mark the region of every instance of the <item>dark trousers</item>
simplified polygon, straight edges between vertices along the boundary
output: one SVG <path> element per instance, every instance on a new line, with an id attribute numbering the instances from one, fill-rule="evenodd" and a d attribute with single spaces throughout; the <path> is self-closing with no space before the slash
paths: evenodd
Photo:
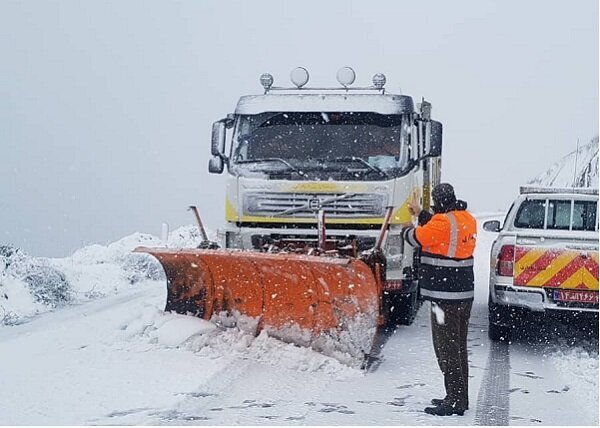
<path id="1" fill-rule="evenodd" d="M 469 319 L 472 305 L 472 301 L 457 303 L 431 303 L 432 307 L 431 321 L 433 344 L 439 366 L 443 374 L 446 392 L 446 402 L 458 408 L 468 409 L 468 369 L 467 336 Z M 435 305 L 439 306 L 437 311 L 443 311 L 444 322 L 440 324 L 436 315 Z"/>

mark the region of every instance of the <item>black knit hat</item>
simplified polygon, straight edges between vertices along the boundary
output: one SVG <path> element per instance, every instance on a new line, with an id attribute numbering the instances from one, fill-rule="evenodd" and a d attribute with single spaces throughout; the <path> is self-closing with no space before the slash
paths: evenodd
<path id="1" fill-rule="evenodd" d="M 434 203 L 434 210 L 437 211 L 444 212 L 455 207 L 457 202 L 453 187 L 453 186 L 447 183 L 441 183 L 433 188 L 432 192 L 432 196 Z"/>

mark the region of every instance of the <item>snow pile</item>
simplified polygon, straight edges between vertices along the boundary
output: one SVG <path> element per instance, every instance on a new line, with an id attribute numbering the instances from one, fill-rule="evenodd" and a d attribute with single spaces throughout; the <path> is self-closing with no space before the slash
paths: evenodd
<path id="1" fill-rule="evenodd" d="M 96 298 L 118 293 L 151 281 L 164 280 L 164 272 L 159 263 L 152 257 L 146 254 L 131 252 L 138 246 L 179 248 L 184 247 L 196 247 L 201 240 L 196 226 L 184 226 L 172 232 L 167 243 L 152 235 L 140 233 L 135 233 L 105 246 L 96 244 L 84 247 L 74 252 L 71 256 L 63 258 L 45 258 L 29 256 L 20 249 L 6 245 L 0 245 L 0 325 L 11 325 L 25 322 L 37 314 L 53 310 L 64 305 L 84 302 Z"/>
<path id="2" fill-rule="evenodd" d="M 551 166 L 548 170 L 540 174 L 529 182 L 528 184 L 545 187 L 587 187 L 598 188 L 599 170 L 598 158 L 599 152 L 599 138 L 595 137 L 588 143 L 579 147 L 579 149 L 570 153 Z"/>
<path id="3" fill-rule="evenodd" d="M 568 388 L 587 402 L 592 403 L 598 403 L 599 399 L 598 381 L 599 363 L 597 350 L 588 350 L 578 346 L 570 348 L 564 348 L 559 351 L 553 353 L 549 356 L 550 360 L 567 384 L 566 388 Z"/>
<path id="4" fill-rule="evenodd" d="M 156 306 L 149 306 L 122 323 L 120 330 L 113 339 L 115 342 L 122 341 L 142 340 L 151 345 L 156 349 L 165 349 L 177 348 L 193 352 L 199 357 L 205 357 L 213 360 L 232 357 L 259 362 L 296 371 L 309 372 L 320 372 L 333 375 L 341 379 L 358 376 L 360 372 L 342 363 L 335 358 L 321 354 L 310 349 L 283 342 L 272 337 L 264 330 L 257 336 L 255 335 L 257 324 L 247 317 L 238 314 L 231 316 L 219 315 L 211 321 L 172 313 L 166 313 Z"/>

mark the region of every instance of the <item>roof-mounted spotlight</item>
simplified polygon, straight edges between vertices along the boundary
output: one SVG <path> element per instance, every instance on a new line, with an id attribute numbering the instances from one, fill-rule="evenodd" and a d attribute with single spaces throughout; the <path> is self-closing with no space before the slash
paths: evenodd
<path id="1" fill-rule="evenodd" d="M 386 82 L 386 76 L 382 73 L 377 73 L 372 77 L 373 86 L 378 89 L 381 90 L 383 89 Z"/>
<path id="2" fill-rule="evenodd" d="M 354 71 L 351 67 L 343 67 L 338 70 L 336 77 L 339 83 L 345 88 L 352 84 L 355 81 L 356 75 Z"/>
<path id="3" fill-rule="evenodd" d="M 290 74 L 290 78 L 293 84 L 299 89 L 306 85 L 309 80 L 309 74 L 307 70 L 302 67 L 298 67 L 293 69 Z"/>
<path id="4" fill-rule="evenodd" d="M 265 73 L 260 76 L 260 82 L 266 92 L 270 89 L 273 84 L 274 80 L 272 75 L 268 73 Z"/>

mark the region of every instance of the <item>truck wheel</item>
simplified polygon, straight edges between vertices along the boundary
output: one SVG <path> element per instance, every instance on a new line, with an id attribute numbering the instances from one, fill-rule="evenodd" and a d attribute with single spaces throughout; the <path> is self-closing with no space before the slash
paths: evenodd
<path id="1" fill-rule="evenodd" d="M 508 312 L 505 307 L 493 303 L 489 297 L 488 304 L 489 313 L 488 316 L 488 336 L 490 340 L 495 342 L 500 341 L 507 341 L 510 339 L 511 321 Z"/>
<path id="2" fill-rule="evenodd" d="M 418 298 L 417 292 L 406 294 L 389 295 L 389 308 L 388 326 L 407 325 L 411 325 L 416 315 L 420 305 Z"/>

